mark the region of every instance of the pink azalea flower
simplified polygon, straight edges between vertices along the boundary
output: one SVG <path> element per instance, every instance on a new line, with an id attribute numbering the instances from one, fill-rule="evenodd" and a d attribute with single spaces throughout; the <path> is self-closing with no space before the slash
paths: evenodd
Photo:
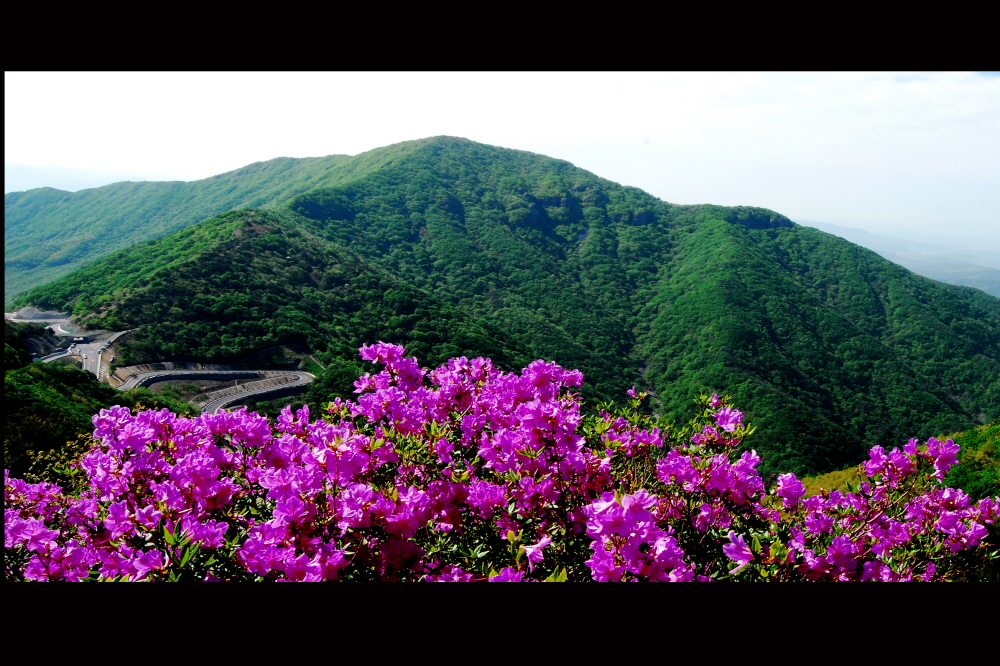
<path id="1" fill-rule="evenodd" d="M 535 563 L 541 562 L 543 560 L 542 549 L 551 544 L 552 540 L 551 537 L 545 536 L 538 542 L 532 545 L 522 547 L 526 553 L 529 564 L 529 569 L 533 571 Z"/>
<path id="2" fill-rule="evenodd" d="M 803 483 L 796 478 L 794 474 L 785 474 L 779 475 L 776 491 L 777 494 L 782 497 L 785 508 L 792 508 L 796 506 L 799 498 L 806 494 L 806 489 Z"/>
<path id="3" fill-rule="evenodd" d="M 489 582 L 521 582 L 524 576 L 523 572 L 517 571 L 511 567 L 505 567 L 500 571 L 498 575 L 489 578 Z"/>
<path id="4" fill-rule="evenodd" d="M 713 417 L 717 425 L 727 432 L 733 432 L 736 428 L 742 424 L 743 414 L 737 410 L 727 407 L 717 412 Z"/>
<path id="5" fill-rule="evenodd" d="M 736 573 L 753 560 L 753 555 L 742 536 L 737 535 L 731 530 L 728 536 L 731 543 L 723 546 L 723 552 L 729 558 L 739 563 L 738 566 L 731 570 L 730 573 Z"/>

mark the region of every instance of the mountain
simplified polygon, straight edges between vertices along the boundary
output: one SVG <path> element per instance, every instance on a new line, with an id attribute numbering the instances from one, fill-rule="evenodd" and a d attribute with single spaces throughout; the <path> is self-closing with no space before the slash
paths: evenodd
<path id="1" fill-rule="evenodd" d="M 296 193 L 283 203 L 268 198 L 269 209 L 226 213 L 168 237 L 122 250 L 17 299 L 17 304 L 67 309 L 96 326 L 137 328 L 131 359 L 176 357 L 220 361 L 279 342 L 308 343 L 343 376 L 356 357 L 355 345 L 380 339 L 403 343 L 427 365 L 454 353 L 493 355 L 504 368 L 516 369 L 523 359 L 544 358 L 584 371 L 591 397 L 619 399 L 632 384 L 654 391 L 657 412 L 686 421 L 692 395 L 703 392 L 729 393 L 760 429 L 753 443 L 764 458 L 764 471 L 824 472 L 854 464 L 870 446 L 967 429 L 1000 416 L 1000 300 L 974 289 L 945 285 L 920 277 L 864 248 L 760 208 L 675 205 L 596 176 L 561 160 L 447 137 L 403 143 L 337 161 L 337 184 Z"/>
<path id="2" fill-rule="evenodd" d="M 143 241 L 162 237 L 188 227 L 216 214 L 243 207 L 269 207 L 283 202 L 296 194 L 351 179 L 394 158 L 394 151 L 381 151 L 376 160 L 340 155 L 312 158 L 277 158 L 198 181 L 186 182 L 122 182 L 72 193 L 51 188 L 5 193 L 5 308 L 18 293 L 67 274 L 109 253 Z"/>
<path id="3" fill-rule="evenodd" d="M 169 397 L 159 396 L 142 387 L 123 392 L 98 383 L 94 375 L 77 368 L 53 363 L 32 363 L 28 339 L 53 335 L 40 324 L 5 321 L 4 444 L 4 467 L 19 477 L 36 472 L 58 459 L 59 463 L 51 467 L 67 468 L 72 456 L 67 448 L 82 454 L 78 447 L 65 447 L 68 441 L 83 444 L 78 437 L 93 431 L 92 417 L 97 411 L 117 405 L 133 408 L 167 408 L 178 413 L 192 412 L 192 406 Z M 67 480 L 49 478 L 45 480 L 60 482 Z"/>

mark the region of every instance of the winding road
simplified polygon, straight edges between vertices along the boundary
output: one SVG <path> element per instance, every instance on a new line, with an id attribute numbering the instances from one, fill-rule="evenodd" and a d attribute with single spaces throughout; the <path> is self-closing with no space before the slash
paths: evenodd
<path id="1" fill-rule="evenodd" d="M 152 371 L 133 375 L 117 389 L 121 391 L 169 380 L 196 380 L 200 379 L 220 381 L 241 380 L 249 380 L 245 386 L 236 386 L 234 392 L 212 399 L 201 408 L 202 412 L 215 413 L 231 404 L 241 402 L 251 397 L 264 398 L 274 398 L 297 393 L 316 378 L 311 373 L 300 371 L 281 371 L 267 370 L 255 371 L 221 370 L 177 370 Z M 275 383 L 260 380 L 262 375 L 264 380 L 271 379 L 286 379 Z"/>
<path id="2" fill-rule="evenodd" d="M 39 362 L 48 362 L 70 356 L 80 356 L 83 362 L 83 369 L 95 375 L 101 381 L 106 378 L 107 363 L 103 360 L 102 356 L 106 349 L 118 339 L 130 331 L 123 331 L 114 334 L 103 340 L 87 343 L 75 343 L 67 349 L 42 357 L 34 359 Z"/>
<path id="3" fill-rule="evenodd" d="M 196 370 L 177 369 L 169 370 L 150 371 L 133 375 L 117 388 L 122 391 L 128 390 L 132 388 L 148 386 L 158 382 L 170 380 L 193 380 L 202 379 L 222 381 L 245 379 L 251 380 L 256 379 L 262 374 L 284 374 L 277 371 L 244 371 L 222 370 Z"/>
<path id="4" fill-rule="evenodd" d="M 120 391 L 168 380 L 201 379 L 223 381 L 248 379 L 246 388 L 237 386 L 234 392 L 214 398 L 203 406 L 202 412 L 215 413 L 229 405 L 241 402 L 251 397 L 264 398 L 274 398 L 297 393 L 314 380 L 315 376 L 308 372 L 263 370 L 259 371 L 219 370 L 186 370 L 177 369 L 146 372 L 134 375 L 118 387 Z M 83 369 L 95 375 L 100 383 L 107 379 L 108 360 L 103 358 L 106 351 L 117 339 L 130 331 L 121 331 L 99 342 L 77 343 L 67 349 L 35 360 L 41 362 L 48 362 L 69 356 L 80 356 L 83 361 Z M 284 379 L 284 381 L 269 382 L 268 379 Z M 264 381 L 251 381 L 259 380 L 263 375 Z"/>
<path id="5" fill-rule="evenodd" d="M 270 387 L 254 389 L 215 399 L 208 403 L 202 408 L 203 412 L 214 413 L 228 405 L 243 401 L 250 397 L 257 396 L 261 397 L 268 396 L 274 398 L 297 393 L 315 379 L 314 375 L 301 371 L 273 371 L 277 374 L 296 375 L 295 379 L 289 382 Z"/>

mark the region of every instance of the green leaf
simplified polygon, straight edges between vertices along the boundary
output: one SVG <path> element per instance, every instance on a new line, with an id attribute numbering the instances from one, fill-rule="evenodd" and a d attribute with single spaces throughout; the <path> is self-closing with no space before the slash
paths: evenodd
<path id="1" fill-rule="evenodd" d="M 190 544 L 186 549 L 179 566 L 182 568 L 190 561 L 192 557 L 198 549 L 198 544 Z"/>

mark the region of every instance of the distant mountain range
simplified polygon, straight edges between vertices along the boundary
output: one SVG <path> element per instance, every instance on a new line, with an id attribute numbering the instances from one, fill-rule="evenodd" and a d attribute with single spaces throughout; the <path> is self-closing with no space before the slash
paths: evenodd
<path id="1" fill-rule="evenodd" d="M 828 232 L 874 251 L 880 255 L 919 274 L 945 283 L 978 288 L 994 296 L 1000 297 L 1000 240 L 997 241 L 997 248 L 971 248 L 964 245 L 908 239 L 875 234 L 859 229 L 815 222 L 802 223 Z"/>
<path id="2" fill-rule="evenodd" d="M 70 195 L 46 189 L 6 195 L 8 237 L 7 272 L 23 288 L 63 275 L 18 297 L 13 304 L 70 310 L 93 326 L 137 329 L 123 362 L 173 359 L 222 362 L 277 343 L 308 344 L 329 367 L 314 389 L 347 394 L 359 344 L 380 339 L 404 344 L 428 365 L 458 354 L 491 355 L 510 371 L 537 357 L 584 371 L 587 397 L 619 399 L 631 384 L 654 391 L 657 412 L 685 420 L 693 394 L 727 392 L 761 429 L 752 443 L 765 458 L 765 471 L 825 472 L 855 463 L 868 447 L 965 429 L 1000 417 L 1000 300 L 977 289 L 947 285 L 921 277 L 855 244 L 756 207 L 677 206 L 549 157 L 444 136 L 393 145 L 353 157 L 272 160 L 195 183 L 124 183 Z"/>
<path id="3" fill-rule="evenodd" d="M 4 161 L 4 193 L 24 191 L 46 187 L 72 192 L 125 181 L 137 181 L 164 180 L 147 174 L 105 172 L 89 169 L 81 169 L 53 166 L 32 166 Z"/>

